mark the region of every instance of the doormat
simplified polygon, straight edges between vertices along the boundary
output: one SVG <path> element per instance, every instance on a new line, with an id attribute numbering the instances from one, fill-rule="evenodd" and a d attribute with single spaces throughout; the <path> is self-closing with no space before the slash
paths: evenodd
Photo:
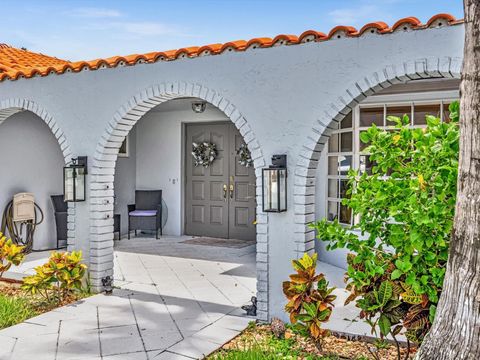
<path id="1" fill-rule="evenodd" d="M 181 243 L 188 244 L 199 245 L 219 247 L 232 248 L 238 249 L 253 245 L 257 242 L 249 240 L 227 239 L 215 238 L 203 237 L 194 238 L 182 241 Z"/>

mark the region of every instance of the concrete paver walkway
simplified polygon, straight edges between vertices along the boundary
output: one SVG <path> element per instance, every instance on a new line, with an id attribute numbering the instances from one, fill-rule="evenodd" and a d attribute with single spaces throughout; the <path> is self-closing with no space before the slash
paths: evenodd
<path id="1" fill-rule="evenodd" d="M 23 323 L 0 331 L 0 360 L 18 360 L 29 359 L 42 360 L 133 359 L 195 359 L 202 358 L 233 338 L 254 319 L 244 316 L 240 306 L 247 303 L 256 292 L 255 257 L 255 245 L 239 249 L 195 245 L 182 243 L 187 237 L 163 237 L 159 240 L 144 238 L 116 241 L 114 261 L 116 290 L 112 296 L 97 295 L 70 306 L 63 307 L 31 319 Z M 370 328 L 362 321 L 350 321 L 358 317 L 358 310 L 352 302 L 349 306 L 342 305 L 348 294 L 344 287 L 343 276 L 345 270 L 319 261 L 317 270 L 324 273 L 332 286 L 336 286 L 335 310 L 325 327 L 337 332 L 370 337 Z M 26 273 L 32 273 L 33 267 L 44 263 L 49 254 L 31 254 L 21 267 L 13 268 L 7 276 L 20 278 Z"/>
<path id="2" fill-rule="evenodd" d="M 111 296 L 97 295 L 70 306 L 63 307 L 31 319 L 23 323 L 0 331 L 0 359 L 70 360 L 97 359 L 113 360 L 126 359 L 198 359 L 213 351 L 242 331 L 252 319 L 244 316 L 240 306 L 247 303 L 255 293 L 255 246 L 237 249 L 181 244 L 186 237 L 163 237 L 159 240 L 143 238 L 116 241 L 115 262 L 115 283 L 118 287 Z"/>

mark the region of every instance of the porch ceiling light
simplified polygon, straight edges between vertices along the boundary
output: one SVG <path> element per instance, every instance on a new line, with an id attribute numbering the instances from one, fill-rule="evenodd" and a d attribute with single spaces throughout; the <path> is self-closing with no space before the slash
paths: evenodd
<path id="1" fill-rule="evenodd" d="M 206 107 L 206 102 L 192 102 L 192 110 L 196 113 L 203 113 L 205 111 Z"/>
<path id="2" fill-rule="evenodd" d="M 287 209 L 287 178 L 286 155 L 274 155 L 272 158 L 272 164 L 267 168 L 262 169 L 262 198 L 263 202 L 262 207 L 264 212 L 285 212 Z"/>
<path id="3" fill-rule="evenodd" d="M 85 177 L 87 174 L 87 156 L 81 156 L 72 159 L 71 163 L 64 168 L 64 202 L 78 202 L 85 201 L 86 188 L 86 184 Z"/>

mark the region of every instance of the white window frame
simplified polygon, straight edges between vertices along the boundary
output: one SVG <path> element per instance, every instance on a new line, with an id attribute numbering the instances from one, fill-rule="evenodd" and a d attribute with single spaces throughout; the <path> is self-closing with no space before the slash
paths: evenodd
<path id="1" fill-rule="evenodd" d="M 125 152 L 121 152 L 121 147 L 119 148 L 118 157 L 127 158 L 130 156 L 129 136 L 129 133 L 125 138 L 124 140 L 125 144 Z M 123 143 L 122 144 L 123 146 Z"/>
<path id="2" fill-rule="evenodd" d="M 443 106 L 459 99 L 459 90 L 447 90 L 445 91 L 395 94 L 385 95 L 377 95 L 366 98 L 362 103 L 356 106 L 352 111 L 352 128 L 340 129 L 340 122 L 338 125 L 338 130 L 334 130 L 331 135 L 340 134 L 343 132 L 352 132 L 352 152 L 329 152 L 329 141 L 327 145 L 326 167 L 327 165 L 325 188 L 325 214 L 328 219 L 328 206 L 329 202 L 334 202 L 341 203 L 342 199 L 340 196 L 340 180 L 338 190 L 339 198 L 333 198 L 329 197 L 329 180 L 335 179 L 338 180 L 348 178 L 344 175 L 328 175 L 329 156 L 352 156 L 352 168 L 358 170 L 360 166 L 360 156 L 365 154 L 360 152 L 360 132 L 370 127 L 360 127 L 360 110 L 363 108 L 374 108 L 383 107 L 383 126 L 378 126 L 383 129 L 388 128 L 386 117 L 387 117 L 387 108 L 395 106 L 410 106 L 410 119 L 412 128 L 422 128 L 427 125 L 415 125 L 414 112 L 414 105 L 440 105 L 440 117 L 442 122 L 445 110 Z M 339 221 L 339 214 L 340 208 L 337 204 L 337 218 Z M 355 221 L 352 215 L 350 225 Z M 341 141 L 339 141 L 339 147 L 341 147 Z M 350 224 L 341 223 L 345 225 Z"/>

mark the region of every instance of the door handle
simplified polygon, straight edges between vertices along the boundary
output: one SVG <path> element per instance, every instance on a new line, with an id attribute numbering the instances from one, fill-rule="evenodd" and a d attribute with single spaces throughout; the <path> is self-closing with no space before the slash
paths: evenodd
<path id="1" fill-rule="evenodd" d="M 227 199 L 227 184 L 224 184 L 223 187 L 223 196 L 225 202 Z"/>
<path id="2" fill-rule="evenodd" d="M 234 191 L 234 178 L 232 175 L 230 178 L 230 188 L 229 186 L 230 194 L 230 199 L 233 199 Z"/>

